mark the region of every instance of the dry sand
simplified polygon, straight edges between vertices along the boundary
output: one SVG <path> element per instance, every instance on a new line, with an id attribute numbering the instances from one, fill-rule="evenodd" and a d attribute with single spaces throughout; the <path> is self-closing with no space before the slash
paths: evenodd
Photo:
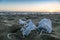
<path id="1" fill-rule="evenodd" d="M 42 14 L 40 15 L 7 15 L 3 16 L 5 15 L 0 15 L 0 40 L 60 40 L 60 15 L 58 14 L 44 14 L 46 15 Z M 54 33 L 53 34 L 49 36 L 50 35 L 42 35 L 41 37 L 37 35 L 40 35 L 37 33 L 37 29 L 36 31 L 32 31 L 28 37 L 24 38 L 21 37 L 21 32 L 19 30 L 22 26 L 23 25 L 19 25 L 18 20 L 22 18 L 27 18 L 32 19 L 33 22 L 37 25 L 39 21 L 43 18 L 48 18 L 52 20 L 52 23 L 53 27 L 52 25 Z M 15 36 L 13 35 L 12 39 L 9 39 L 7 36 L 8 33 L 16 33 Z"/>

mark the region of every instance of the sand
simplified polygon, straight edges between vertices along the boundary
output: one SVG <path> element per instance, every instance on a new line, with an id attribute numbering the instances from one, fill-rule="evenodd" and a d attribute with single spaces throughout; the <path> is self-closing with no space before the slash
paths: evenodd
<path id="1" fill-rule="evenodd" d="M 60 15 L 58 14 L 44 14 L 46 15 L 42 14 L 38 14 L 40 15 L 7 15 L 3 16 L 5 15 L 0 15 L 0 40 L 60 40 Z M 50 34 L 46 35 L 43 35 L 43 33 L 40 37 L 38 31 L 36 30 L 31 32 L 29 36 L 25 38 L 23 38 L 21 32 L 20 33 L 20 28 L 23 27 L 23 26 L 18 23 L 18 20 L 22 18 L 27 18 L 32 19 L 33 23 L 37 26 L 38 22 L 43 18 L 48 18 L 52 20 L 52 23 L 53 27 L 52 25 L 53 29 L 54 33 L 53 33 L 49 35 Z M 8 35 L 10 33 L 15 33 L 17 34 L 12 34 L 12 39 L 10 39 L 7 37 L 7 33 Z"/>

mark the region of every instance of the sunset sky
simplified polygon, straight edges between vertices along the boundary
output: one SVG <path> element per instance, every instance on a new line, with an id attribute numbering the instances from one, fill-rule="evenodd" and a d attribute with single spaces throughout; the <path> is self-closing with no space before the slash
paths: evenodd
<path id="1" fill-rule="evenodd" d="M 60 12 L 60 0 L 0 0 L 0 11 L 33 11 L 38 12 L 36 11 L 41 12 Z"/>

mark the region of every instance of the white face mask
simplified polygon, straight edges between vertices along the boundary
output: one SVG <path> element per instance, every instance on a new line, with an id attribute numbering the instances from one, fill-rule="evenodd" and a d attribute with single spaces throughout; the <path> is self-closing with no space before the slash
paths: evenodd
<path id="1" fill-rule="evenodd" d="M 32 21 L 33 20 L 28 20 L 24 21 L 20 19 L 19 21 L 21 25 L 22 24 L 25 26 L 23 27 L 22 27 L 20 31 L 22 31 L 22 34 L 25 35 L 29 35 L 29 34 L 32 30 L 39 29 L 37 28 L 45 29 L 44 31 L 48 32 L 46 33 L 51 33 L 52 31 L 52 23 L 50 19 L 45 18 L 43 19 L 39 22 L 38 27 L 36 27 Z"/>
<path id="2" fill-rule="evenodd" d="M 25 26 L 24 24 L 24 27 L 21 28 L 22 34 L 28 36 L 31 31 L 36 29 L 36 27 L 31 20 L 28 20 L 28 22 Z"/>
<path id="3" fill-rule="evenodd" d="M 50 33 L 52 32 L 52 23 L 50 19 L 45 18 L 43 19 L 39 22 L 39 26 L 37 27 L 42 28 L 46 29 L 47 32 Z"/>

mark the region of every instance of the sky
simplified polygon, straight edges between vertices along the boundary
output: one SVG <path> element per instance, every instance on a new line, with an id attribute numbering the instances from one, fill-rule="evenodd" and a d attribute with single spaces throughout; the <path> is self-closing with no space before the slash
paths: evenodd
<path id="1" fill-rule="evenodd" d="M 28 11 L 41 12 L 60 12 L 60 0 L 0 0 L 0 11 Z"/>

